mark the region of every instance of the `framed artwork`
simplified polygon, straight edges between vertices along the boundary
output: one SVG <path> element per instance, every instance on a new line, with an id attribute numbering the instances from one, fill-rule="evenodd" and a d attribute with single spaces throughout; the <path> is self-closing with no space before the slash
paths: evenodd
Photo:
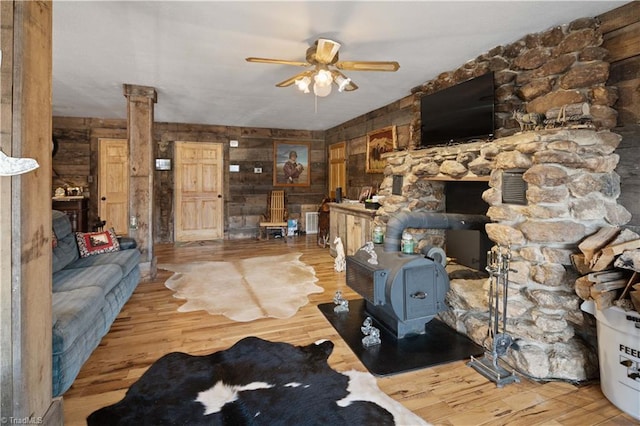
<path id="1" fill-rule="evenodd" d="M 383 173 L 386 161 L 382 158 L 382 154 L 393 151 L 397 146 L 396 126 L 390 126 L 367 133 L 366 160 L 366 173 Z"/>
<path id="2" fill-rule="evenodd" d="M 273 182 L 274 186 L 310 186 L 310 143 L 300 142 L 274 142 L 274 169 Z"/>
<path id="3" fill-rule="evenodd" d="M 372 186 L 365 186 L 361 188 L 361 190 L 360 194 L 358 198 L 359 202 L 363 202 L 368 199 L 370 198 L 372 190 Z"/>

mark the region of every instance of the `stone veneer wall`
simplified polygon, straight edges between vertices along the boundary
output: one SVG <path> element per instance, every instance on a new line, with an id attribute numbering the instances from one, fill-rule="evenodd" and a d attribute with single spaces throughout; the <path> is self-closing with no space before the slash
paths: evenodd
<path id="1" fill-rule="evenodd" d="M 509 275 L 508 332 L 518 340 L 519 350 L 509 351 L 508 360 L 517 370 L 535 378 L 580 381 L 596 377 L 598 373 L 597 351 L 593 346 L 594 332 L 592 320 L 584 317 L 579 307 L 580 301 L 574 290 L 576 275 L 571 265 L 570 254 L 578 252 L 576 244 L 605 225 L 619 226 L 627 223 L 631 216 L 616 200 L 620 194 L 620 178 L 614 170 L 620 157 L 613 152 L 622 138 L 611 131 L 591 129 L 555 129 L 525 132 L 498 139 L 492 142 L 396 153 L 389 158 L 388 174 L 402 173 L 404 177 L 403 196 L 392 196 L 387 184 L 381 191 L 383 206 L 378 212 L 378 221 L 398 211 L 424 212 L 442 209 L 441 182 L 428 180 L 440 174 L 445 157 L 476 158 L 469 163 L 486 164 L 482 168 L 468 167 L 483 175 L 489 175 L 489 188 L 482 197 L 490 205 L 487 216 L 493 221 L 485 226 L 491 241 L 512 249 L 512 268 L 518 271 Z M 488 325 L 488 280 L 452 279 L 448 300 L 451 309 L 440 316 L 447 324 L 481 344 L 486 337 Z M 527 205 L 503 204 L 501 192 L 503 171 L 511 169 L 524 169 L 523 179 L 527 184 Z M 433 230 L 413 230 L 414 233 L 431 233 L 420 242 L 443 246 L 439 234 Z"/>
<path id="2" fill-rule="evenodd" d="M 630 213 L 616 202 L 620 192 L 620 179 L 614 170 L 620 158 L 614 152 L 620 141 L 620 136 L 608 130 L 616 126 L 616 112 L 612 107 L 617 99 L 617 88 L 606 86 L 609 65 L 605 60 L 606 54 L 596 19 L 580 19 L 566 26 L 527 36 L 508 46 L 499 46 L 454 71 L 443 73 L 436 79 L 414 89 L 415 94 L 427 94 L 494 70 L 496 89 L 496 140 L 412 150 L 419 144 L 419 96 L 416 97 L 409 150 L 386 154 L 387 164 L 380 189 L 381 205 L 375 221 L 384 224 L 391 215 L 401 211 L 420 212 L 443 211 L 445 180 L 488 179 L 490 188 L 482 197 L 490 206 L 487 215 L 493 222 L 485 226 L 491 241 L 511 247 L 513 273 L 509 275 L 508 332 L 518 339 L 518 349 L 509 351 L 508 360 L 518 371 L 538 379 L 586 380 L 598 376 L 594 321 L 582 314 L 573 286 L 576 277 L 570 263 L 570 254 L 577 251 L 578 242 L 604 225 L 623 225 L 631 219 Z M 441 315 L 441 319 L 480 344 L 486 338 L 488 325 L 487 280 L 452 279 L 448 301 L 452 309 Z M 553 108 L 580 102 L 589 102 L 593 123 L 573 129 L 544 129 L 515 133 L 520 128 L 511 117 L 513 109 L 544 113 Z M 527 206 L 502 204 L 501 188 L 503 172 L 510 169 L 525 169 Z M 444 232 L 437 230 L 411 230 L 420 241 L 419 248 L 427 244 L 445 245 Z M 392 194 L 393 175 L 403 176 L 401 194 Z"/>
<path id="3" fill-rule="evenodd" d="M 441 73 L 437 78 L 412 89 L 412 93 L 416 94 L 414 106 L 414 118 L 411 128 L 410 146 L 419 147 L 420 131 L 420 96 L 429 94 L 492 71 L 494 72 L 496 104 L 495 109 L 495 119 L 496 137 L 503 137 L 516 132 L 520 128 L 512 116 L 512 111 L 525 108 L 527 112 L 544 113 L 553 108 L 575 103 L 588 102 L 591 106 L 591 114 L 598 127 L 613 128 L 616 124 L 617 112 L 612 107 L 618 99 L 618 88 L 606 86 L 610 65 L 606 60 L 608 51 L 602 47 L 603 39 L 598 20 L 594 18 L 582 18 L 563 26 L 557 26 L 540 33 L 530 34 L 511 44 L 496 47 L 472 60 L 455 70 Z"/>
<path id="4" fill-rule="evenodd" d="M 608 131 L 580 130 L 552 130 L 539 132 L 528 132 L 494 141 L 500 152 L 495 156 L 495 170 L 491 173 L 490 188 L 482 197 L 490 206 L 487 214 L 493 223 L 485 225 L 490 240 L 504 246 L 510 246 L 513 254 L 511 265 L 516 272 L 509 274 L 508 331 L 519 340 L 519 350 L 509 352 L 509 360 L 518 370 L 540 379 L 586 380 L 598 376 L 597 352 L 593 346 L 592 320 L 582 314 L 574 288 L 576 274 L 571 266 L 570 254 L 578 252 L 577 243 L 603 226 L 627 224 L 631 216 L 616 200 L 620 194 L 620 179 L 614 170 L 620 158 L 613 152 L 622 138 Z M 453 309 L 444 316 L 449 324 L 480 342 L 486 335 L 486 301 L 468 288 L 468 281 L 454 282 L 450 302 Z M 526 169 L 523 178 L 528 186 L 526 193 L 527 205 L 502 204 L 501 189 L 503 171 L 513 168 Z"/>

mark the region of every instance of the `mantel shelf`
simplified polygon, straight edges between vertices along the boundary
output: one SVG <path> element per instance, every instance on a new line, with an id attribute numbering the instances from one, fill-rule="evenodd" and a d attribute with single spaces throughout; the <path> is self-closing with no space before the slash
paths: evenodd
<path id="1" fill-rule="evenodd" d="M 452 181 L 456 182 L 461 181 L 487 182 L 490 180 L 490 176 L 479 176 L 475 175 L 465 176 L 461 178 L 454 178 L 450 176 L 442 175 L 437 175 L 439 176 L 430 177 L 425 180 L 434 181 Z"/>

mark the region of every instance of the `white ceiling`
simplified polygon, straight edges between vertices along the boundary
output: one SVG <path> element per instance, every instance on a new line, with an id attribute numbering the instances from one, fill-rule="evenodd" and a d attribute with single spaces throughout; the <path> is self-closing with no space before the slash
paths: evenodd
<path id="1" fill-rule="evenodd" d="M 53 116 L 126 118 L 126 103 L 122 87 L 124 83 L 155 87 L 158 94 L 154 121 L 294 129 L 324 130 L 407 96 L 412 88 L 432 79 L 442 72 L 454 69 L 494 47 L 511 43 L 525 35 L 568 23 L 577 18 L 598 15 L 628 2 L 602 1 L 340 1 L 291 1 L 277 2 L 255 1 L 55 1 L 53 7 Z M 245 62 L 244 58 L 252 56 L 304 61 L 306 49 L 320 36 L 342 43 L 340 60 L 399 61 L 400 69 L 396 72 L 345 72 L 360 87 L 357 91 L 340 93 L 336 90 L 325 99 L 299 92 L 295 87 L 277 88 L 275 84 L 301 71 L 299 67 Z"/>

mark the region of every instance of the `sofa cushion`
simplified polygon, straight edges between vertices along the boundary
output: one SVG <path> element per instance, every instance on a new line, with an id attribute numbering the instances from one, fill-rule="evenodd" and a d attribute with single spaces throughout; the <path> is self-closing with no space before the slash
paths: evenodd
<path id="1" fill-rule="evenodd" d="M 57 243 L 55 247 L 52 251 L 52 270 L 54 273 L 64 268 L 79 258 L 79 254 L 76 240 L 71 228 L 70 220 L 65 213 L 53 209 L 52 215 L 53 217 L 53 230 L 56 237 Z"/>
<path id="2" fill-rule="evenodd" d="M 59 271 L 66 267 L 78 259 L 79 259 L 79 254 L 75 237 L 74 235 L 68 235 L 61 239 L 58 235 L 56 247 L 52 251 L 52 271 L 55 272 Z"/>
<path id="3" fill-rule="evenodd" d="M 63 212 L 56 210 L 52 210 L 52 219 L 53 229 L 58 239 L 62 239 L 68 235 L 72 235 L 72 229 L 70 221 L 67 215 Z"/>
<path id="4" fill-rule="evenodd" d="M 135 250 L 122 250 L 117 252 L 100 254 L 100 256 L 92 256 L 78 259 L 78 260 L 67 266 L 67 269 L 84 268 L 90 266 L 113 264 L 117 265 L 121 268 L 123 277 L 127 275 L 139 264 L 140 252 L 134 249 Z"/>
<path id="5" fill-rule="evenodd" d="M 104 303 L 104 296 L 101 288 L 93 286 L 85 286 L 85 287 L 67 291 L 53 293 L 52 298 L 52 305 L 55 321 L 53 325 L 53 353 L 58 354 L 63 352 L 71 346 L 79 338 L 89 330 L 96 327 L 96 322 L 98 314 L 102 308 Z M 89 353 L 95 348 L 89 348 Z"/>
<path id="6" fill-rule="evenodd" d="M 76 238 L 80 255 L 82 258 L 105 253 L 120 251 L 120 245 L 113 227 L 106 231 L 85 233 L 81 232 L 76 232 Z"/>
<path id="7" fill-rule="evenodd" d="M 101 289 L 103 296 L 112 290 L 120 281 L 124 276 L 120 266 L 113 264 L 105 264 L 103 265 L 89 266 L 84 268 L 70 269 L 64 269 L 53 274 L 52 289 L 54 293 L 65 292 L 90 286 Z M 105 303 L 102 300 L 100 304 Z"/>

